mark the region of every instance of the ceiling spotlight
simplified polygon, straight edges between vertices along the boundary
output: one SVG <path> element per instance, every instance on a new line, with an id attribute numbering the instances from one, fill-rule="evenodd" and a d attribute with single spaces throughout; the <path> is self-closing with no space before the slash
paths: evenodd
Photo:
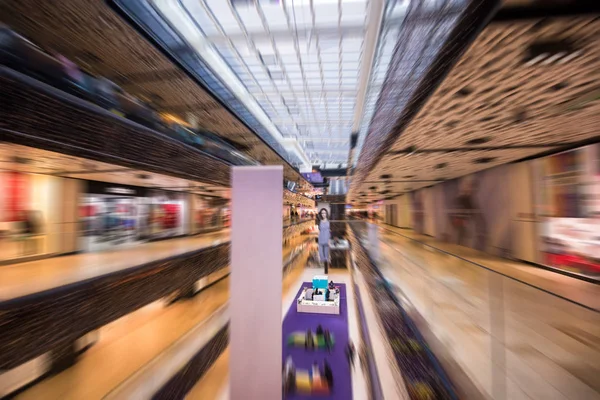
<path id="1" fill-rule="evenodd" d="M 384 174 L 379 177 L 382 179 L 391 179 L 392 175 L 388 174 Z"/>
<path id="2" fill-rule="evenodd" d="M 557 64 L 562 64 L 566 63 L 570 61 L 576 57 L 582 54 L 582 51 L 580 50 L 567 55 L 568 56 L 564 57 L 557 61 Z"/>

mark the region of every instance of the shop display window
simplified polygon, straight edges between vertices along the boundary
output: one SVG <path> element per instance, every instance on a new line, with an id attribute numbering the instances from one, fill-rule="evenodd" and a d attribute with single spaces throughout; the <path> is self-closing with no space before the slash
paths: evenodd
<path id="1" fill-rule="evenodd" d="M 132 244 L 142 240 L 139 223 L 139 212 L 140 208 L 139 199 L 134 197 L 123 197 L 107 195 L 95 195 L 85 194 L 80 207 L 80 233 L 81 249 L 85 251 L 99 251 L 121 245 Z"/>
<path id="2" fill-rule="evenodd" d="M 213 231 L 230 226 L 230 214 L 228 206 L 223 203 L 221 198 L 218 202 L 212 199 L 208 199 L 197 196 L 195 201 L 194 218 L 193 222 L 194 226 L 194 232 L 199 233 L 207 231 Z"/>
<path id="3" fill-rule="evenodd" d="M 90 181 L 87 185 L 87 193 L 83 196 L 80 206 L 80 220 L 81 224 L 80 247 L 82 251 L 98 251 L 119 247 L 135 245 L 145 241 L 181 236 L 187 233 L 184 222 L 186 217 L 186 194 L 181 193 L 127 186 L 122 186 Z"/>
<path id="4" fill-rule="evenodd" d="M 548 157 L 539 160 L 539 179 L 542 190 L 537 202 L 538 214 L 541 220 L 540 229 L 541 248 L 540 262 L 552 267 L 595 277 L 600 277 L 600 176 L 597 171 L 600 144 L 585 147 Z"/>
<path id="5" fill-rule="evenodd" d="M 22 258 L 34 257 L 46 254 L 53 250 L 49 246 L 49 239 L 51 234 L 59 234 L 54 223 L 50 226 L 48 219 L 50 215 L 56 212 L 55 208 L 58 204 L 57 195 L 55 191 L 59 178 L 44 175 L 23 173 L 14 171 L 0 171 L 0 231 L 0 261 L 15 260 Z"/>

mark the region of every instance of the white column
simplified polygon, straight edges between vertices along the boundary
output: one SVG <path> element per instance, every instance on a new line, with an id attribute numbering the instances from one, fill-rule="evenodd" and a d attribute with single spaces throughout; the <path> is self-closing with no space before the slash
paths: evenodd
<path id="1" fill-rule="evenodd" d="M 283 166 L 262 166 L 258 167 L 232 167 L 232 203 L 230 310 L 231 315 L 230 330 L 230 399 L 280 399 L 282 394 L 282 235 L 283 223 L 280 210 L 283 202 Z"/>

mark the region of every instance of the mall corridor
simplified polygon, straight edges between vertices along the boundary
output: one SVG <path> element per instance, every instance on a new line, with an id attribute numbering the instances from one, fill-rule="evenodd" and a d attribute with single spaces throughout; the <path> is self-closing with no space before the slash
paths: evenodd
<path id="1" fill-rule="evenodd" d="M 0 2 L 0 399 L 87 400 L 600 400 L 600 50 L 600 0 L 21 0 Z"/>

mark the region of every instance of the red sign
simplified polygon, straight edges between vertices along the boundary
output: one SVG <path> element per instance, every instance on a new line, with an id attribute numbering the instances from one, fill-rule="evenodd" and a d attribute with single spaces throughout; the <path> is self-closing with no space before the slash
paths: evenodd
<path id="1" fill-rule="evenodd" d="M 22 219 L 22 212 L 25 211 L 27 202 L 27 176 L 19 172 L 7 172 L 6 203 L 6 221 L 18 221 Z"/>

